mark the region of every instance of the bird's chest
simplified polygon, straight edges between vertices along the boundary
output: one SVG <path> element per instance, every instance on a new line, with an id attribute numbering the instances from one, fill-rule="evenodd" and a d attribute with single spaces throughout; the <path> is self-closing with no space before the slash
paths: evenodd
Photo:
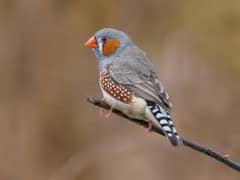
<path id="1" fill-rule="evenodd" d="M 142 99 L 138 97 L 134 96 L 134 93 L 126 88 L 120 85 L 111 78 L 107 70 L 104 70 L 100 75 L 99 83 L 104 99 L 108 104 L 114 108 L 119 110 L 128 115 L 132 117 L 139 118 L 143 118 L 143 117 L 145 113 L 146 104 L 145 100 Z"/>
<path id="2" fill-rule="evenodd" d="M 104 70 L 104 71 L 100 73 L 100 77 L 99 82 L 101 89 L 105 94 L 106 96 L 109 95 L 110 97 L 106 97 L 109 99 L 111 97 L 114 101 L 119 101 L 126 104 L 130 104 L 133 98 L 133 94 L 131 91 L 124 87 L 119 84 L 112 79 L 109 74 L 107 70 Z"/>

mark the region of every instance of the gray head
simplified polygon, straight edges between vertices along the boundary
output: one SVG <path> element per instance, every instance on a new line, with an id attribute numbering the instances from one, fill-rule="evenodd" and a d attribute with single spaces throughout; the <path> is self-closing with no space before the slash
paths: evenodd
<path id="1" fill-rule="evenodd" d="M 115 29 L 109 28 L 105 28 L 100 30 L 88 40 L 84 45 L 92 49 L 95 55 L 98 60 L 100 70 L 102 70 L 103 69 L 105 65 L 109 64 L 114 58 L 115 57 L 119 56 L 122 51 L 127 47 L 133 44 L 132 43 L 132 42 L 128 36 L 123 32 Z"/>

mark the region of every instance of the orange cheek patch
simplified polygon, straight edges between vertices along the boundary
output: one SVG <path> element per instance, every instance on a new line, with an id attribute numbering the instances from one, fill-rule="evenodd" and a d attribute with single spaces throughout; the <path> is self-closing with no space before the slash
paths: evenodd
<path id="1" fill-rule="evenodd" d="M 113 54 L 119 47 L 120 45 L 120 41 L 116 39 L 109 39 L 111 40 L 107 40 L 104 42 L 103 51 L 104 56 L 109 56 Z"/>

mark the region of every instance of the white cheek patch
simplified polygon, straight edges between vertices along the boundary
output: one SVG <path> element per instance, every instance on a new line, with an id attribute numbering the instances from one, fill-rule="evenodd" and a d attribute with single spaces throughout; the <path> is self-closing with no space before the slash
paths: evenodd
<path id="1" fill-rule="evenodd" d="M 101 52 L 102 55 L 103 53 L 103 43 L 102 39 L 97 39 L 99 51 Z"/>

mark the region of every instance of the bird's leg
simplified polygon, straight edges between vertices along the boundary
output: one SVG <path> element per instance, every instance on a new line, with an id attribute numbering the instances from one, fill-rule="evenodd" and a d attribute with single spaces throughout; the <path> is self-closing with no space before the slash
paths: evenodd
<path id="1" fill-rule="evenodd" d="M 111 116 L 113 108 L 111 106 L 108 112 L 105 116 L 107 118 L 109 118 Z M 100 118 L 103 114 L 103 110 L 105 109 L 101 107 L 100 110 Z M 105 98 L 104 97 L 100 100 L 103 102 L 105 102 Z"/>
<path id="2" fill-rule="evenodd" d="M 100 110 L 100 117 L 102 117 L 104 108 L 101 107 Z M 104 96 L 101 100 L 103 103 L 105 100 Z"/>
<path id="3" fill-rule="evenodd" d="M 111 116 L 113 108 L 111 106 L 108 112 L 105 117 L 108 118 Z"/>
<path id="4" fill-rule="evenodd" d="M 100 117 L 102 117 L 104 108 L 101 107 L 100 110 Z"/>
<path id="5" fill-rule="evenodd" d="M 148 121 L 148 123 L 147 132 L 151 132 L 152 130 L 153 125 L 152 122 Z"/>

